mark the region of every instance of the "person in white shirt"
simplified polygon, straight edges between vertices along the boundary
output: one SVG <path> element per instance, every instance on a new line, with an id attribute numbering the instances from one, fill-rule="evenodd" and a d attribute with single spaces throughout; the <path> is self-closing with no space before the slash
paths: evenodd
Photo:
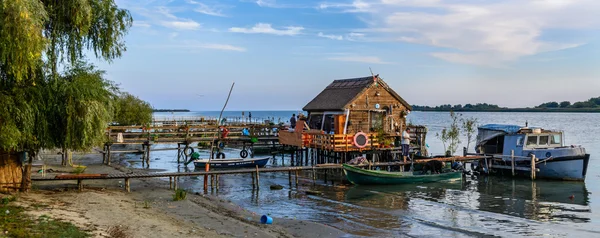
<path id="1" fill-rule="evenodd" d="M 411 129 L 407 128 L 406 129 L 402 134 L 402 139 L 401 143 L 402 149 L 402 153 L 404 162 L 406 162 L 409 151 L 410 139 L 411 139 L 409 134 L 410 130 Z"/>

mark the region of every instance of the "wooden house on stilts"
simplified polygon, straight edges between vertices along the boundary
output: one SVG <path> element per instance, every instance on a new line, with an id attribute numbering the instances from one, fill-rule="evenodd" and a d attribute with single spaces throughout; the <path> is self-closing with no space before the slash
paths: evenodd
<path id="1" fill-rule="evenodd" d="M 412 109 L 411 105 L 407 102 L 377 75 L 365 77 L 335 80 L 313 99 L 302 109 L 308 113 L 305 121 L 299 121 L 298 125 L 293 132 L 287 131 L 280 131 L 279 136 L 280 144 L 295 146 L 302 148 L 313 148 L 337 152 L 357 152 L 380 150 L 385 150 L 389 151 L 395 148 L 399 150 L 401 134 L 407 126 L 406 117 Z M 411 136 L 416 139 L 413 148 L 424 150 L 423 145 L 425 140 L 426 128 L 421 126 L 409 126 L 414 128 L 411 132 Z"/>

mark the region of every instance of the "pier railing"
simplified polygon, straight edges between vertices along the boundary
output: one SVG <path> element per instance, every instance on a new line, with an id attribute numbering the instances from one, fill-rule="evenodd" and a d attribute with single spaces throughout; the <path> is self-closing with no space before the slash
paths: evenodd
<path id="1" fill-rule="evenodd" d="M 318 130 L 309 130 L 301 133 L 297 132 L 281 131 L 279 135 L 280 144 L 290 145 L 299 147 L 312 148 L 341 152 L 368 150 L 375 148 L 379 148 L 380 144 L 376 133 L 368 133 L 369 141 L 365 147 L 361 148 L 357 147 L 354 143 L 354 134 L 323 134 L 323 132 Z"/>
<path id="2" fill-rule="evenodd" d="M 152 121 L 152 125 L 157 126 L 176 125 L 174 126 L 185 125 L 200 125 L 211 124 L 216 125 L 217 121 L 219 120 L 218 117 L 208 116 L 179 116 L 175 117 L 171 116 L 154 116 Z M 286 119 L 271 117 L 263 117 L 253 118 L 247 117 L 222 117 L 220 125 L 227 125 L 231 126 L 236 125 L 275 125 L 281 123 L 287 123 Z"/>

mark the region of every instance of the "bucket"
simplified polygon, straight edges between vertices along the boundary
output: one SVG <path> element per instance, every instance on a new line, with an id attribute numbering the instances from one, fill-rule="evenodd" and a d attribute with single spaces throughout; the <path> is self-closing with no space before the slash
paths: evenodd
<path id="1" fill-rule="evenodd" d="M 269 216 L 265 215 L 263 215 L 260 220 L 262 224 L 272 224 L 273 219 Z"/>

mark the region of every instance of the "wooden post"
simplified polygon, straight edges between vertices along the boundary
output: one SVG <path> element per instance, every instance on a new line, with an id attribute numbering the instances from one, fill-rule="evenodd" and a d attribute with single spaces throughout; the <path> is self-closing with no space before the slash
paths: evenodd
<path id="1" fill-rule="evenodd" d="M 107 165 L 110 165 L 111 161 L 111 153 L 110 149 L 111 145 L 109 143 L 107 146 Z"/>
<path id="2" fill-rule="evenodd" d="M 178 177 L 176 176 L 173 177 L 174 181 L 174 190 L 177 190 L 178 188 Z"/>
<path id="3" fill-rule="evenodd" d="M 215 181 L 216 179 L 216 189 L 218 192 L 219 188 L 219 175 L 217 174 L 218 175 L 214 175 L 216 176 Z"/>
<path id="4" fill-rule="evenodd" d="M 146 152 L 146 148 L 145 144 L 142 144 L 142 154 L 141 159 L 142 163 L 142 167 L 145 167 L 145 158 L 147 153 Z"/>
<path id="5" fill-rule="evenodd" d="M 514 150 L 511 150 L 511 163 L 512 175 L 514 178 L 515 174 L 515 163 Z"/>
<path id="6" fill-rule="evenodd" d="M 259 182 L 259 172 L 258 165 L 256 165 L 256 181 L 257 189 L 261 188 L 260 187 Z"/>
<path id="7" fill-rule="evenodd" d="M 130 192 L 130 180 L 129 178 L 125 178 L 125 190 L 128 192 Z"/>
<path id="8" fill-rule="evenodd" d="M 299 172 L 297 169 L 295 172 L 295 181 L 297 187 L 298 185 L 298 176 Z"/>
<path id="9" fill-rule="evenodd" d="M 535 180 L 536 176 L 536 159 L 535 154 L 532 154 L 531 163 L 531 179 L 534 180 Z"/>
<path id="10" fill-rule="evenodd" d="M 78 190 L 81 191 L 83 190 L 83 187 L 82 180 L 80 179 L 77 180 Z"/>
<path id="11" fill-rule="evenodd" d="M 316 171 L 313 166 L 312 172 L 313 184 L 317 183 L 316 182 Z"/>
<path id="12" fill-rule="evenodd" d="M 292 186 L 292 182 L 291 171 L 288 171 L 288 176 L 289 184 L 290 188 Z"/>
<path id="13" fill-rule="evenodd" d="M 325 169 L 324 176 L 324 183 L 327 184 L 327 181 L 328 169 Z"/>
<path id="14" fill-rule="evenodd" d="M 177 152 L 177 162 L 178 164 L 181 163 L 181 147 L 180 149 L 181 145 L 182 144 L 178 143 Z"/>
<path id="15" fill-rule="evenodd" d="M 103 164 L 106 164 L 106 144 L 105 145 L 104 143 L 102 152 L 103 158 Z"/>
<path id="16" fill-rule="evenodd" d="M 147 149 L 146 154 L 147 152 L 146 161 L 146 165 L 148 169 L 149 167 L 150 160 L 150 156 L 151 148 L 150 143 L 148 140 L 146 147 L 146 151 Z"/>
<path id="17" fill-rule="evenodd" d="M 169 189 L 173 189 L 173 177 L 171 176 L 169 176 Z"/>

